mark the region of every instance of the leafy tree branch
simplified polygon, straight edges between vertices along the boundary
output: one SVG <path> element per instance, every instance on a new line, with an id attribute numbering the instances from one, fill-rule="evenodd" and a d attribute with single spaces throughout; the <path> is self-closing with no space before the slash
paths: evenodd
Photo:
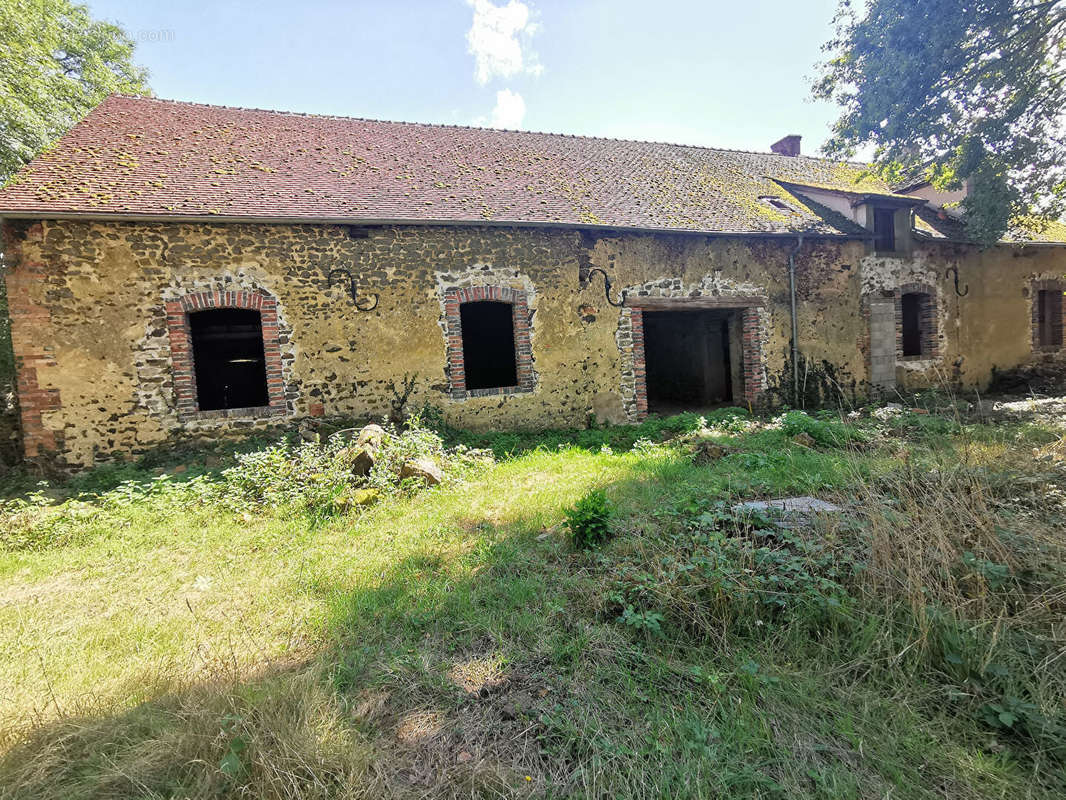
<path id="1" fill-rule="evenodd" d="M 19 168 L 63 134 L 109 94 L 115 92 L 142 94 L 147 92 L 147 72 L 132 62 L 135 43 L 118 25 L 93 19 L 87 7 L 65 0 L 0 0 L 0 185 L 8 180 Z"/>
<path id="2" fill-rule="evenodd" d="M 1059 217 L 1066 208 L 1066 0 L 870 0 L 862 11 L 849 0 L 842 0 L 835 20 L 835 35 L 822 47 L 827 57 L 813 86 L 814 97 L 838 103 L 842 110 L 824 152 L 833 157 L 852 157 L 860 147 L 874 147 L 874 168 L 891 181 L 926 179 L 942 190 L 969 189 L 962 208 L 970 236 L 985 245 L 997 241 L 1018 217 Z"/>

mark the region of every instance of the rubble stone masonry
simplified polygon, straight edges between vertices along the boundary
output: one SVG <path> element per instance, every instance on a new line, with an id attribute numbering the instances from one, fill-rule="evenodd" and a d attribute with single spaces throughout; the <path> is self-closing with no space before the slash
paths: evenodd
<path id="1" fill-rule="evenodd" d="M 6 220 L 3 246 L 16 358 L 23 444 L 27 457 L 72 469 L 181 442 L 255 430 L 313 415 L 385 416 L 405 381 L 414 380 L 407 408 L 439 407 L 449 424 L 474 429 L 522 429 L 639 420 L 647 411 L 641 308 L 649 303 L 702 302 L 738 310 L 743 356 L 742 386 L 734 386 L 737 403 L 772 402 L 786 368 L 790 337 L 787 257 L 796 240 L 509 227 L 297 225 Z M 863 299 L 871 291 L 892 293 L 916 281 L 937 289 L 938 365 L 960 360 L 959 380 L 978 385 L 988 380 L 993 365 L 1004 368 L 1033 357 L 1030 286 L 1066 273 L 1060 248 L 984 253 L 941 244 L 898 264 L 868 262 L 862 241 L 833 242 L 808 239 L 796 258 L 800 350 L 810 363 L 832 365 L 834 378 L 861 396 L 867 389 L 869 334 Z M 260 409 L 197 411 L 186 315 L 207 307 L 253 308 L 261 312 L 270 404 Z M 455 310 L 465 296 L 513 303 L 519 383 L 513 391 L 465 391 L 461 384 L 461 338 Z M 611 275 L 614 301 L 623 289 L 630 298 L 622 309 L 606 302 L 602 277 L 587 278 L 594 266 Z M 956 298 L 942 268 L 957 264 L 971 295 Z M 354 303 L 347 281 L 328 281 L 336 268 L 351 272 L 359 301 Z M 921 382 L 925 374 L 914 370 L 903 377 Z"/>

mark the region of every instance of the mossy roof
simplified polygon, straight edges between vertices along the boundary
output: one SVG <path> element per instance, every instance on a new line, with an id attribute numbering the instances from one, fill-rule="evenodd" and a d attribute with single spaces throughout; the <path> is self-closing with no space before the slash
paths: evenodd
<path id="1" fill-rule="evenodd" d="M 849 192 L 891 194 L 889 187 L 856 165 L 820 159 L 659 143 L 463 127 L 377 121 L 214 106 L 112 94 L 53 147 L 30 163 L 0 193 L 0 215 L 78 215 L 108 217 L 249 220 L 580 225 L 653 230 L 740 234 L 866 235 L 862 228 L 791 191 L 779 182 Z M 787 208 L 781 209 L 765 198 L 778 198 Z"/>

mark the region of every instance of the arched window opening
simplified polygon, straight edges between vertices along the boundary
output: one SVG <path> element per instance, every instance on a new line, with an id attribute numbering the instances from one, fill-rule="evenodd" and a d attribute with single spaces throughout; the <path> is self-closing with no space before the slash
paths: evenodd
<path id="1" fill-rule="evenodd" d="M 189 313 L 189 327 L 196 380 L 197 405 L 200 411 L 261 407 L 269 405 L 261 314 L 255 310 L 231 308 L 220 308 Z"/>
<path id="2" fill-rule="evenodd" d="M 514 312 L 512 303 L 493 301 L 477 301 L 460 304 L 460 317 L 466 390 L 506 388 L 518 386 L 517 355 L 515 341 Z"/>

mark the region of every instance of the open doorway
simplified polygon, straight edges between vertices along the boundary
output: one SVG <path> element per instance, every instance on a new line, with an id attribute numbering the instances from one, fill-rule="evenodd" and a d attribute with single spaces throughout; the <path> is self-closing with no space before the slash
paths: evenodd
<path id="1" fill-rule="evenodd" d="M 735 386 L 741 385 L 740 370 L 742 356 L 738 309 L 644 311 L 643 320 L 648 408 L 652 413 L 667 414 L 687 410 L 698 410 L 733 402 Z"/>

